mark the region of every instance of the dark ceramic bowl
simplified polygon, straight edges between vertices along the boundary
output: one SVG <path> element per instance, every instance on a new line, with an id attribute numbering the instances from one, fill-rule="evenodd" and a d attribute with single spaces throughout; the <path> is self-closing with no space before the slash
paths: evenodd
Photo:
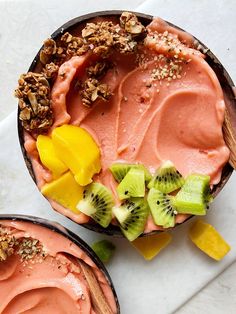
<path id="1" fill-rule="evenodd" d="M 44 219 L 38 217 L 22 215 L 10 215 L 0 214 L 0 223 L 1 225 L 1 220 L 8 220 L 28 222 L 34 224 L 50 229 L 50 230 L 59 234 L 63 236 L 68 239 L 76 245 L 84 252 L 88 255 L 105 277 L 109 285 L 110 286 L 114 296 L 117 308 L 117 314 L 121 313 L 120 312 L 120 308 L 116 292 L 113 284 L 109 274 L 108 273 L 104 265 L 92 249 L 78 236 L 72 232 L 68 229 L 59 224 L 59 223 Z"/>
<path id="2" fill-rule="evenodd" d="M 203 43 L 193 36 L 196 41 L 196 45 L 206 56 L 205 60 L 211 67 L 214 71 L 229 102 L 226 103 L 227 108 L 230 113 L 234 113 L 236 118 L 236 99 L 233 91 L 234 83 L 224 67 L 213 53 Z M 78 17 L 75 18 L 69 21 L 57 29 L 51 36 L 55 40 L 67 31 L 73 33 L 73 29 L 79 25 L 82 27 L 91 19 L 99 16 L 102 17 L 116 17 L 121 15 L 123 11 L 117 10 L 107 11 L 96 12 Z M 25 162 L 31 176 L 36 184 L 36 181 L 32 166 L 24 147 L 24 130 L 19 119 L 19 109 L 18 111 L 18 134 L 21 148 Z M 86 223 L 81 225 L 93 231 L 115 236 L 122 236 L 120 229 L 116 226 L 111 225 L 106 229 L 95 223 Z M 223 168 L 221 180 L 213 189 L 213 196 L 216 196 L 222 189 L 234 170 L 228 162 Z M 147 26 L 152 20 L 153 16 L 135 12 L 132 13 L 135 13 L 143 25 Z M 39 59 L 39 51 L 33 61 L 28 71 L 41 71 L 41 65 Z M 172 23 L 166 22 L 171 26 L 179 30 L 185 31 Z M 160 232 L 158 231 L 154 231 L 148 234 Z M 147 234 L 143 234 L 144 237 Z"/>

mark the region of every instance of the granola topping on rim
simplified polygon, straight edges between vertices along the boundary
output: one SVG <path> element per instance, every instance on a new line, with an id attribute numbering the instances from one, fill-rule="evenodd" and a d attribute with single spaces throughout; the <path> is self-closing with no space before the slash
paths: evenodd
<path id="1" fill-rule="evenodd" d="M 150 59 L 146 58 L 145 51 L 153 46 L 157 47 L 165 47 L 167 52 L 164 56 L 157 51 L 154 59 L 157 63 L 156 67 L 150 74 L 150 84 L 154 81 L 159 81 L 166 80 L 168 85 L 173 80 L 179 79 L 184 75 L 183 70 L 183 64 L 191 61 L 191 58 L 187 57 L 184 49 L 185 44 L 181 42 L 177 35 L 165 31 L 161 33 L 156 32 L 148 33 L 135 14 L 130 12 L 123 12 L 120 17 L 119 22 L 107 21 L 90 22 L 82 29 L 80 37 L 73 35 L 68 32 L 62 34 L 60 38 L 56 40 L 50 38 L 45 41 L 43 47 L 40 52 L 40 60 L 43 66 L 40 74 L 30 72 L 21 76 L 19 80 L 19 85 L 15 93 L 19 100 L 20 113 L 19 118 L 22 122 L 23 127 L 28 131 L 39 133 L 43 133 L 47 131 L 53 123 L 53 115 L 50 102 L 50 87 L 58 74 L 59 66 L 73 56 L 80 56 L 90 52 L 98 56 L 98 61 L 87 66 L 86 71 L 87 77 L 84 82 L 79 82 L 75 85 L 79 90 L 84 106 L 91 106 L 99 97 L 105 101 L 109 99 L 112 94 L 108 85 L 100 82 L 101 77 L 105 75 L 106 71 L 112 66 L 109 57 L 114 51 L 124 54 L 137 53 L 137 65 L 145 70 Z M 66 77 L 66 73 L 61 73 L 62 78 Z"/>
<path id="2" fill-rule="evenodd" d="M 53 116 L 51 108 L 50 97 L 50 88 L 49 83 L 43 73 L 37 73 L 29 72 L 26 74 L 22 74 L 18 82 L 18 87 L 15 92 L 15 96 L 19 99 L 19 105 L 20 113 L 19 117 L 22 122 L 23 127 L 28 131 L 35 131 L 39 133 L 45 132 L 53 123 Z"/>
<path id="3" fill-rule="evenodd" d="M 118 50 L 121 53 L 131 53 L 135 52 L 138 42 L 134 40 L 132 34 L 118 24 L 114 24 L 108 20 L 104 22 L 92 23 L 87 23 L 85 28 L 82 31 L 82 36 L 85 40 L 90 46 L 94 53 L 99 55 L 104 58 L 108 57 L 112 53 L 112 49 Z M 137 33 L 134 34 L 137 35 Z"/>

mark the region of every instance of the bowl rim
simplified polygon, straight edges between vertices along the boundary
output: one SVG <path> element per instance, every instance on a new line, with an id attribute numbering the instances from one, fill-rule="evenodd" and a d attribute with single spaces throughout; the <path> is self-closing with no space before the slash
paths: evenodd
<path id="1" fill-rule="evenodd" d="M 63 236 L 72 242 L 88 255 L 88 256 L 94 263 L 103 274 L 112 291 L 115 301 L 117 308 L 117 314 L 121 313 L 120 312 L 120 307 L 118 299 L 114 285 L 110 276 L 104 264 L 97 255 L 92 249 L 83 239 L 73 232 L 59 223 L 55 221 L 51 221 L 51 220 L 35 216 L 30 215 L 14 214 L 0 214 L 0 225 L 2 220 L 7 220 L 23 222 L 31 223 L 48 229 L 59 234 Z"/>
<path id="2" fill-rule="evenodd" d="M 226 93 L 230 102 L 236 110 L 236 100 L 233 91 L 234 84 L 232 79 L 227 71 L 219 60 L 211 50 L 196 37 L 187 31 L 168 21 L 163 20 L 169 25 L 183 32 L 190 34 L 196 43 L 201 46 L 200 51 L 204 53 L 206 62 L 208 63 L 215 73 L 219 81 L 223 91 Z M 97 17 L 102 17 L 106 16 L 111 17 L 120 15 L 126 10 L 106 10 L 104 11 L 98 11 L 82 15 L 74 18 L 66 22 L 50 35 L 52 39 L 56 39 L 60 36 L 74 27 L 81 23 L 85 23 L 91 19 Z M 37 186 L 36 180 L 31 162 L 24 147 L 24 129 L 20 122 L 19 115 L 20 111 L 18 106 L 17 117 L 18 136 L 22 153 L 28 170 L 32 179 Z M 118 226 L 113 225 L 109 225 L 106 229 L 97 224 L 89 223 L 79 224 L 79 225 L 98 233 L 115 236 L 116 237 L 124 237 Z M 212 193 L 214 197 L 222 190 L 232 174 L 233 169 L 229 162 L 223 167 L 221 181 L 213 187 Z M 154 16 L 148 14 L 127 10 L 130 12 L 135 14 L 144 25 L 148 25 L 153 20 Z M 38 62 L 40 52 L 43 46 L 42 45 L 38 52 L 34 58 L 27 72 L 33 71 Z M 143 237 L 162 232 L 162 230 L 154 230 L 150 232 L 141 234 L 140 237 Z M 172 229 L 184 223 L 194 216 L 193 214 L 181 223 L 177 223 Z M 60 214 L 76 223 L 74 220 L 60 213 Z"/>

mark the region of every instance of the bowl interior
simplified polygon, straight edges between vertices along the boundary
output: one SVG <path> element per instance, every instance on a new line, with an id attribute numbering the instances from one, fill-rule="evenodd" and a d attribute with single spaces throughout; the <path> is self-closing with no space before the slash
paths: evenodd
<path id="1" fill-rule="evenodd" d="M 229 101 L 225 105 L 230 107 L 231 111 L 236 112 L 236 100 L 232 88 L 234 85 L 232 80 L 224 67 L 217 58 L 210 50 L 210 49 L 195 37 L 193 37 L 196 41 L 196 45 L 200 47 L 199 49 L 204 53 L 206 57 L 205 59 L 214 71 L 216 74 L 223 90 Z M 53 39 L 57 39 L 66 32 L 71 32 L 73 35 L 73 29 L 79 26 L 83 27 L 91 19 L 97 17 L 106 17 L 110 18 L 120 16 L 123 11 L 117 10 L 107 11 L 96 12 L 77 17 L 69 21 L 57 29 L 51 36 Z M 18 111 L 18 134 L 21 148 L 26 165 L 31 176 L 36 184 L 36 181 L 32 165 L 24 147 L 24 130 L 19 119 L 19 109 Z M 102 233 L 115 236 L 123 236 L 119 228 L 116 226 L 111 225 L 106 229 L 94 223 L 81 224 L 87 228 L 96 232 Z M 221 180 L 213 189 L 213 195 L 216 196 L 222 189 L 234 170 L 228 162 L 223 168 Z M 28 71 L 37 72 L 42 68 L 39 59 L 39 50 L 32 63 Z M 146 26 L 153 20 L 153 16 L 135 12 L 132 12 L 137 15 L 142 24 Z M 185 31 L 172 23 L 166 22 L 171 26 L 182 31 Z M 154 231 L 153 234 L 160 231 Z"/>
<path id="2" fill-rule="evenodd" d="M 88 245 L 87 243 L 83 241 L 80 237 L 58 223 L 37 217 L 25 215 L 8 215 L 0 214 L 0 222 L 1 224 L 1 220 L 10 220 L 27 222 L 39 225 L 46 228 L 50 229 L 50 230 L 60 234 L 70 240 L 86 253 L 96 265 L 98 268 L 104 275 L 106 279 L 112 290 L 115 300 L 118 312 L 119 314 L 120 312 L 120 308 L 116 292 L 110 276 L 106 269 L 104 265 L 98 257 L 94 252 Z"/>

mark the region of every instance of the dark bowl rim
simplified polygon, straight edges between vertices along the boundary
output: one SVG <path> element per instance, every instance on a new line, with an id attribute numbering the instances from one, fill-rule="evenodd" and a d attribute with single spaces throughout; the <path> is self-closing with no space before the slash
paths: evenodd
<path id="1" fill-rule="evenodd" d="M 105 277 L 108 283 L 111 288 L 116 304 L 117 308 L 117 313 L 120 314 L 120 307 L 118 299 L 114 285 L 110 276 L 105 266 L 94 251 L 92 249 L 83 239 L 67 228 L 58 222 L 43 218 L 30 215 L 12 214 L 0 214 L 0 225 L 2 220 L 7 220 L 25 222 L 34 224 L 46 228 L 63 236 L 72 242 L 80 248 L 84 252 L 85 252 L 103 274 Z"/>
<path id="2" fill-rule="evenodd" d="M 232 88 L 235 86 L 232 79 L 227 71 L 216 56 L 212 53 L 210 49 L 197 38 L 190 33 L 168 21 L 164 20 L 169 25 L 192 36 L 192 37 L 200 47 L 200 51 L 206 56 L 205 60 L 212 68 L 217 76 L 223 91 L 227 92 L 230 103 L 233 103 L 236 110 L 236 100 Z M 52 33 L 51 38 L 55 39 L 80 23 L 84 23 L 93 18 L 106 16 L 110 17 L 120 15 L 126 10 L 107 10 L 105 11 L 98 11 L 79 16 L 72 19 L 65 23 Z M 18 107 L 17 118 L 18 136 L 22 153 L 29 173 L 36 185 L 36 179 L 33 170 L 32 165 L 24 147 L 24 136 L 23 138 L 24 130 L 19 119 L 19 109 Z M 117 237 L 124 237 L 122 233 L 118 227 L 113 225 L 106 228 L 104 228 L 97 224 L 90 223 L 80 224 L 80 225 L 92 231 Z M 212 192 L 214 197 L 222 190 L 232 174 L 233 169 L 229 163 L 226 163 L 222 171 L 223 176 L 218 184 L 214 186 Z M 147 14 L 128 10 L 137 15 L 141 22 L 147 25 L 153 20 L 154 16 Z M 32 62 L 28 70 L 29 71 L 33 71 L 39 59 L 39 54 L 42 47 L 41 47 Z M 154 230 L 148 233 L 144 233 L 140 236 L 147 236 L 161 232 L 163 230 Z M 193 215 L 181 223 L 176 224 L 174 228 L 175 228 L 195 216 Z M 66 217 L 74 222 L 76 222 L 70 218 L 66 216 Z"/>

